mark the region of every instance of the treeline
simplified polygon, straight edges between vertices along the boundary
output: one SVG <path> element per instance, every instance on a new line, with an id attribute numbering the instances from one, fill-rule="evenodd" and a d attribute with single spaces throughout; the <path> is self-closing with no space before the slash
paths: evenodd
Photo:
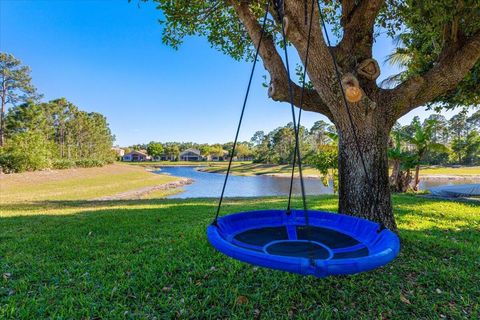
<path id="1" fill-rule="evenodd" d="M 441 114 L 432 114 L 421 123 L 419 117 L 414 117 L 411 123 L 403 126 L 398 123 L 392 128 L 388 153 L 391 169 L 390 184 L 392 191 L 403 192 L 410 188 L 418 189 L 420 165 L 480 165 L 480 110 L 469 116 L 465 109 L 448 120 Z M 338 173 L 338 137 L 334 126 L 324 121 L 317 121 L 311 128 L 299 127 L 300 149 L 304 163 L 316 167 L 322 174 L 324 185 L 332 184 L 336 190 Z M 258 163 L 279 164 L 288 164 L 292 162 L 295 144 L 294 124 L 290 123 L 285 126 L 277 128 L 267 133 L 258 130 L 249 141 L 240 142 L 234 155 L 237 160 L 248 159 Z M 152 142 L 145 145 L 137 145 L 130 147 L 139 150 L 146 150 L 151 156 L 160 155 L 173 156 L 176 160 L 181 151 L 191 148 L 199 149 L 204 157 L 208 155 L 230 154 L 233 143 L 217 144 L 212 145 L 191 143 L 166 143 Z"/>
<path id="2" fill-rule="evenodd" d="M 190 149 L 196 149 L 200 151 L 201 156 L 206 158 L 209 156 L 226 157 L 230 155 L 233 147 L 233 142 L 230 142 L 222 144 L 218 143 L 214 144 L 202 144 L 191 142 L 166 142 L 164 143 L 160 142 L 152 141 L 147 144 L 136 144 L 122 149 L 127 153 L 133 150 L 144 151 L 152 158 L 162 156 L 170 160 L 174 161 L 178 160 L 181 152 Z M 236 147 L 234 157 L 239 160 L 249 159 L 249 160 L 253 159 L 254 154 L 253 143 L 246 141 L 244 142 L 239 142 Z"/>
<path id="3" fill-rule="evenodd" d="M 392 130 L 389 154 L 389 158 L 393 169 L 390 179 L 390 186 L 393 191 L 404 192 L 411 186 L 416 190 L 419 183 L 419 173 L 421 165 L 480 165 L 480 110 L 470 116 L 466 115 L 468 111 L 464 110 L 447 120 L 443 115 L 437 114 L 431 115 L 422 122 L 415 116 L 409 125 L 402 126 L 397 123 Z"/>
<path id="4" fill-rule="evenodd" d="M 290 123 L 285 126 L 277 128 L 270 132 L 258 131 L 254 134 L 251 140 L 254 152 L 254 161 L 258 162 L 274 164 L 287 164 L 292 162 L 295 144 L 295 133 L 293 123 Z M 321 120 L 314 123 L 310 130 L 303 126 L 299 126 L 299 145 L 303 161 L 308 164 L 315 162 L 318 152 L 335 142 L 336 138 L 336 131 L 333 125 Z"/>
<path id="5" fill-rule="evenodd" d="M 114 161 L 115 155 L 111 148 L 114 140 L 105 117 L 99 113 L 82 111 L 77 107 L 63 98 L 41 103 L 39 102 L 41 97 L 31 83 L 30 68 L 8 53 L 0 53 L 0 127 L 0 173 L 30 171 L 53 168 L 90 167 L 103 165 Z"/>
<path id="6" fill-rule="evenodd" d="M 238 160 L 252 160 L 255 162 L 274 164 L 286 164 L 291 163 L 295 144 L 295 136 L 292 122 L 285 126 L 277 128 L 271 132 L 257 131 L 249 141 L 244 141 L 237 143 L 234 156 Z M 153 141 L 147 144 L 137 144 L 123 149 L 127 153 L 132 150 L 145 150 L 151 157 L 164 156 L 176 160 L 181 152 L 188 149 L 198 149 L 203 157 L 212 156 L 219 156 L 230 155 L 233 146 L 233 142 L 221 144 L 201 144 L 190 142 L 167 142 L 165 143 Z M 306 162 L 313 161 L 321 147 L 330 145 L 336 135 L 334 126 L 324 121 L 318 121 L 309 129 L 301 126 L 299 132 L 301 153 Z"/>
<path id="7" fill-rule="evenodd" d="M 480 111 L 475 112 L 469 117 L 465 109 L 447 120 L 442 114 L 432 114 L 422 122 L 415 116 L 409 125 L 402 126 L 397 123 L 392 131 L 393 140 L 397 136 L 402 140 L 402 144 L 406 152 L 420 144 L 427 146 L 421 160 L 422 164 L 439 165 L 455 164 L 466 165 L 475 165 L 480 164 L 480 156 L 479 152 L 480 142 Z"/>
<path id="8" fill-rule="evenodd" d="M 86 167 L 101 166 L 107 163 L 112 163 L 115 159 L 115 153 L 111 150 L 114 138 L 109 128 L 106 118 L 100 113 L 83 111 L 63 98 L 43 103 L 28 102 L 9 109 L 4 118 L 4 145 L 0 150 L 0 167 L 5 172 L 17 172 L 38 170 L 50 168 L 60 169 L 76 167 Z"/>

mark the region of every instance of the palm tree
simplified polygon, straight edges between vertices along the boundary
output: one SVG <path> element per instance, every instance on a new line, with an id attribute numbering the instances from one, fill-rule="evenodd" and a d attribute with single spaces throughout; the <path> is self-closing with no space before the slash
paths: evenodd
<path id="1" fill-rule="evenodd" d="M 406 192 L 411 182 L 412 178 L 410 170 L 415 167 L 416 163 L 416 156 L 410 152 L 402 150 L 402 141 L 400 132 L 395 132 L 391 142 L 395 143 L 393 147 L 389 148 L 388 152 L 388 156 L 392 164 L 392 173 L 390 177 L 390 187 L 393 192 Z"/>
<path id="2" fill-rule="evenodd" d="M 394 37 L 394 44 L 396 47 L 395 51 L 387 56 L 384 61 L 384 62 L 396 67 L 397 67 L 403 71 L 388 77 L 381 82 L 381 87 L 389 88 L 394 86 L 402 82 L 406 78 L 407 74 L 407 66 L 412 62 L 413 58 L 413 54 L 411 50 L 406 48 L 403 39 L 408 36 L 408 33 L 402 33 Z"/>
<path id="3" fill-rule="evenodd" d="M 408 143 L 414 147 L 416 159 L 415 172 L 414 183 L 413 188 L 416 192 L 418 190 L 420 163 L 423 159 L 424 155 L 429 151 L 435 151 L 444 152 L 448 149 L 442 144 L 434 142 L 434 127 L 436 124 L 436 120 L 427 120 L 423 126 L 418 122 L 412 122 L 415 130 L 413 136 L 406 136 L 404 137 Z"/>

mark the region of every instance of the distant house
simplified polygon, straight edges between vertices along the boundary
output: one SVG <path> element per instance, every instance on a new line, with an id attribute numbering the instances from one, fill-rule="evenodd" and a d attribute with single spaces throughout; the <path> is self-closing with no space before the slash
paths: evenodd
<path id="1" fill-rule="evenodd" d="M 233 159 L 236 161 L 253 161 L 254 159 L 254 157 L 252 156 L 238 156 Z"/>
<path id="2" fill-rule="evenodd" d="M 153 161 L 175 161 L 176 159 L 174 155 L 170 155 L 162 154 L 163 155 L 155 156 L 153 159 Z"/>
<path id="3" fill-rule="evenodd" d="M 223 161 L 228 160 L 229 156 L 229 152 L 223 149 L 221 154 L 213 154 L 208 157 L 208 160 L 213 161 Z"/>
<path id="4" fill-rule="evenodd" d="M 196 149 L 188 149 L 182 152 L 181 152 L 179 157 L 181 161 L 199 161 L 203 160 L 203 157 L 201 155 L 200 151 Z"/>
<path id="5" fill-rule="evenodd" d="M 145 152 L 139 151 L 134 150 L 129 153 L 125 154 L 122 158 L 123 161 L 130 162 L 136 162 L 147 161 L 151 160 L 151 157 L 146 154 Z"/>
<path id="6" fill-rule="evenodd" d="M 123 157 L 125 154 L 125 150 L 119 147 L 112 147 L 111 150 L 115 152 L 118 157 Z"/>

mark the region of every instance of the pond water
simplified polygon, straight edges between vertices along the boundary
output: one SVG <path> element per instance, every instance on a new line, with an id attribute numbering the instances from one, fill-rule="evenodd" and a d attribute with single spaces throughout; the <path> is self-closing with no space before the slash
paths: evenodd
<path id="1" fill-rule="evenodd" d="M 441 178 L 429 179 L 421 180 L 419 184 L 419 189 L 421 190 L 425 190 L 433 187 L 450 185 L 471 184 L 476 184 L 480 183 L 479 179 L 477 179 L 465 177 L 461 178 L 454 179 L 446 178 Z"/>
<path id="2" fill-rule="evenodd" d="M 230 175 L 228 181 L 225 191 L 225 197 L 246 197 L 263 196 L 288 195 L 290 179 L 285 177 L 259 176 L 240 176 Z M 163 167 L 156 173 L 166 173 L 175 176 L 189 178 L 194 180 L 193 184 L 184 186 L 184 192 L 173 195 L 169 198 L 213 197 L 219 197 L 221 192 L 225 176 L 224 174 L 216 173 L 210 173 L 198 171 L 194 167 L 184 166 L 178 166 L 174 167 Z M 307 194 L 333 194 L 333 189 L 323 185 L 319 179 L 312 179 L 304 179 L 305 187 Z M 299 179 L 294 179 L 293 194 L 300 195 L 301 191 Z"/>
<path id="3" fill-rule="evenodd" d="M 290 179 L 286 177 L 260 176 L 240 176 L 230 175 L 225 192 L 225 197 L 248 197 L 265 196 L 288 195 Z M 170 198 L 216 197 L 219 197 L 225 176 L 224 174 L 197 171 L 195 166 L 177 166 L 173 167 L 163 167 L 159 170 L 154 172 L 161 174 L 169 174 L 174 176 L 190 178 L 195 181 L 190 185 L 184 186 L 184 191 L 170 196 Z M 306 192 L 308 194 L 314 195 L 323 194 L 333 194 L 333 189 L 330 187 L 325 187 L 319 179 L 309 178 L 304 179 Z M 445 179 L 425 180 L 420 183 L 419 188 L 423 190 L 434 186 L 443 185 L 461 184 L 478 183 L 478 180 L 471 179 L 467 179 L 451 180 Z M 293 191 L 295 195 L 300 195 L 301 190 L 300 187 L 299 179 L 294 179 Z"/>

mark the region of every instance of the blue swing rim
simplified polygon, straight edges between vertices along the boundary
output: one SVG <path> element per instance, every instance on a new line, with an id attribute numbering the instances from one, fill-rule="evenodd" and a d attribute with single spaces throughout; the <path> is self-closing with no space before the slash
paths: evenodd
<path id="1" fill-rule="evenodd" d="M 285 210 L 273 210 L 260 210 L 240 212 L 219 217 L 216 224 L 211 224 L 207 229 L 207 238 L 211 245 L 222 253 L 232 258 L 257 266 L 304 275 L 310 275 L 319 278 L 335 275 L 349 275 L 372 270 L 388 264 L 398 256 L 400 249 L 400 241 L 397 235 L 389 229 L 382 229 L 379 224 L 366 219 L 342 214 L 308 209 L 307 214 L 302 210 L 291 210 L 289 215 Z M 311 259 L 303 257 L 296 257 L 275 255 L 264 252 L 250 250 L 233 244 L 232 240 L 235 235 L 248 230 L 291 225 L 298 226 L 307 226 L 305 216 L 307 216 L 310 226 L 327 228 L 348 235 L 366 246 L 369 250 L 369 255 L 355 258 L 332 259 L 331 254 L 328 259 Z M 324 247 L 322 243 L 317 243 Z"/>

